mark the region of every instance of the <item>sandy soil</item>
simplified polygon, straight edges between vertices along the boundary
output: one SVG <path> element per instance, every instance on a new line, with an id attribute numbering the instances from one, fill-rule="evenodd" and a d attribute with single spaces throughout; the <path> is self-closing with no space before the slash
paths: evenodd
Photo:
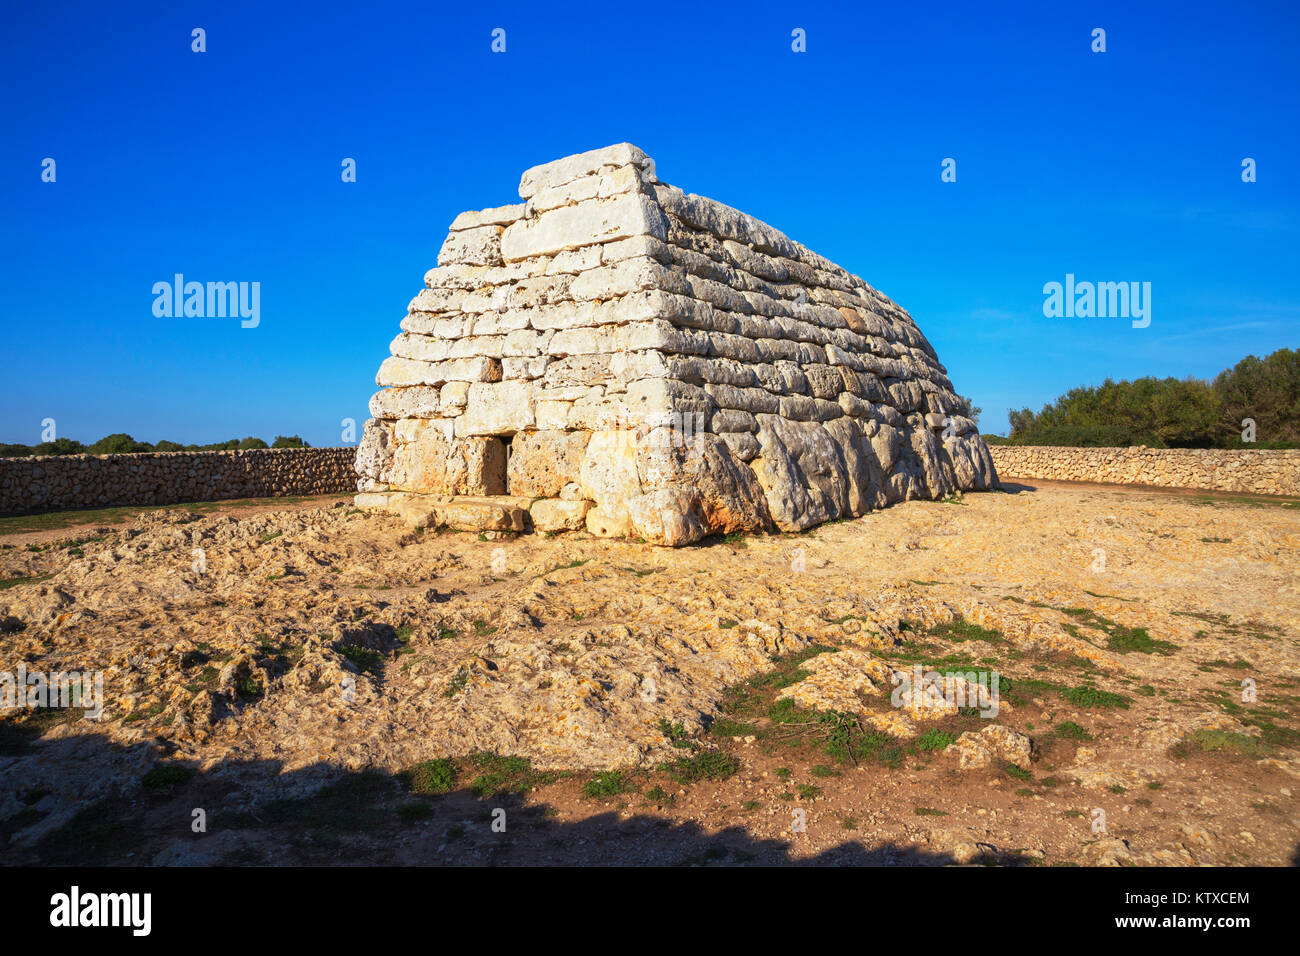
<path id="1" fill-rule="evenodd" d="M 1034 483 L 947 503 L 913 502 L 797 536 L 752 536 L 675 550 L 568 535 L 485 540 L 471 534 L 419 532 L 345 505 L 145 513 L 126 525 L 0 538 L 0 670 L 103 672 L 105 712 L 96 720 L 74 708 L 17 710 L 0 720 L 0 836 L 8 863 L 733 863 L 1288 864 L 1297 856 L 1300 723 L 1300 510 L 1284 502 Z M 917 666 L 1001 679 L 996 718 L 943 701 L 898 700 L 892 676 Z"/>

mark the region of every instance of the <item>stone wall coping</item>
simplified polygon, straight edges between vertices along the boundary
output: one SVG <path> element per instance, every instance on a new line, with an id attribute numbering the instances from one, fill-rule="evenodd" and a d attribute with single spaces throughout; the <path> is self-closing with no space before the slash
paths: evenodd
<path id="1" fill-rule="evenodd" d="M 1158 448 L 1146 446 L 1063 446 L 995 445 L 988 446 L 1000 476 L 1007 479 L 1077 481 L 1101 484 L 1128 484 L 1158 487 L 1235 492 L 1291 497 L 1300 496 L 1300 449 L 1241 448 L 1225 449 Z"/>
<path id="2" fill-rule="evenodd" d="M 156 452 L 88 454 L 83 453 L 62 455 L 18 456 L 0 458 L 0 468 L 6 462 L 25 462 L 38 463 L 57 460 L 62 461 L 74 460 L 145 459 L 209 455 L 225 455 L 234 456 L 272 452 L 281 453 L 335 451 L 356 451 L 356 446 L 314 446 L 309 448 L 287 448 L 200 450 L 186 450 L 171 452 Z"/>

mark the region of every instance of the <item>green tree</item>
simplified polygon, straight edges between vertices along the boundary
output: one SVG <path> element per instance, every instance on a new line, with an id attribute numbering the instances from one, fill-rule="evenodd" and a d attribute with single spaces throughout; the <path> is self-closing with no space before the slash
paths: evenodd
<path id="1" fill-rule="evenodd" d="M 1026 409 L 1008 414 L 1015 443 L 1041 445 L 1110 446 L 1146 445 L 1154 447 L 1209 447 L 1211 428 L 1218 415 L 1218 404 L 1210 385 L 1199 380 L 1157 379 L 1149 378 L 1118 382 L 1108 379 L 1099 386 L 1074 388 L 1045 407 L 1036 416 Z"/>
<path id="2" fill-rule="evenodd" d="M 1024 408 L 1019 411 L 1009 410 L 1008 415 L 1010 428 L 1009 437 L 1013 439 L 1018 437 L 1022 437 L 1033 427 L 1035 417 L 1033 412 L 1028 408 Z"/>
<path id="3" fill-rule="evenodd" d="M 249 436 L 239 442 L 237 447 L 241 450 L 260 449 L 264 449 L 268 447 L 267 443 L 263 440 L 255 437 Z"/>
<path id="4" fill-rule="evenodd" d="M 298 436 L 283 436 L 277 435 L 271 446 L 273 448 L 307 448 L 311 446 Z"/>
<path id="5" fill-rule="evenodd" d="M 137 453 L 152 451 L 152 446 L 147 443 L 135 441 L 128 433 L 115 433 L 104 437 L 94 443 L 87 449 L 88 453 L 97 455 Z"/>
<path id="6" fill-rule="evenodd" d="M 1242 441 L 1243 421 L 1248 418 L 1255 421 L 1255 437 L 1258 445 L 1294 446 L 1300 443 L 1300 350 L 1281 349 L 1272 353 L 1262 360 L 1253 355 L 1247 356 L 1230 369 L 1221 372 L 1213 381 L 1213 388 L 1221 409 L 1213 430 L 1214 442 L 1221 447 L 1252 447 Z"/>
<path id="7" fill-rule="evenodd" d="M 89 450 L 81 442 L 62 437 L 50 442 L 42 442 L 26 453 L 39 456 L 83 454 Z"/>

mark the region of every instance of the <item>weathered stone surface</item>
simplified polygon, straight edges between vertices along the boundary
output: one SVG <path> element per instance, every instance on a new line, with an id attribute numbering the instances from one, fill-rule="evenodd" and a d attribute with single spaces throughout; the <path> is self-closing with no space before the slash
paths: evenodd
<path id="1" fill-rule="evenodd" d="M 432 386 L 409 386 L 384 389 L 374 394 L 370 400 L 369 409 L 372 417 L 379 419 L 395 419 L 403 417 L 424 418 L 438 418 L 440 389 Z"/>
<path id="2" fill-rule="evenodd" d="M 756 415 L 759 426 L 757 438 L 762 450 L 752 466 L 765 493 L 772 519 L 782 531 L 801 531 L 820 523 L 847 515 L 849 511 L 849 480 L 839 449 L 825 430 L 817 423 L 792 422 L 774 415 Z"/>
<path id="3" fill-rule="evenodd" d="M 645 494 L 634 496 L 627 501 L 627 511 L 632 534 L 648 543 L 669 546 L 680 546 L 699 540 L 708 533 L 708 529 L 698 512 L 699 497 L 690 489 L 679 487 L 655 489 Z"/>
<path id="4" fill-rule="evenodd" d="M 585 519 L 587 531 L 597 537 L 614 538 L 624 538 L 630 536 L 632 529 L 632 524 L 625 505 L 619 513 L 611 515 L 598 507 L 593 507 L 588 511 Z"/>
<path id="5" fill-rule="evenodd" d="M 393 429 L 393 422 L 371 419 L 366 422 L 354 461 L 354 466 L 356 473 L 366 479 L 378 482 L 387 482 L 392 463 Z"/>
<path id="6" fill-rule="evenodd" d="M 733 457 L 739 461 L 750 462 L 761 453 L 761 447 L 752 433 L 736 433 L 730 432 L 719 435 L 727 445 Z"/>
<path id="7" fill-rule="evenodd" d="M 950 460 L 942 453 L 940 444 L 933 431 L 927 428 L 912 429 L 909 435 L 914 459 L 920 468 L 925 486 L 929 492 L 929 498 L 940 499 L 950 497 L 956 489 Z"/>
<path id="8" fill-rule="evenodd" d="M 525 209 L 525 204 L 513 204 L 476 211 L 467 211 L 459 214 L 450 226 L 450 231 L 454 232 L 464 230 L 468 230 L 490 225 L 505 226 L 514 222 L 523 217 Z"/>
<path id="9" fill-rule="evenodd" d="M 659 182 L 651 159 L 628 143 L 535 166 L 522 175 L 519 204 L 458 215 L 382 366 L 357 464 L 360 491 L 477 494 L 487 487 L 589 506 L 540 507 L 546 521 L 570 528 L 582 521 L 591 533 L 675 545 L 741 530 L 799 530 L 915 497 L 937 498 L 997 484 L 994 463 L 936 355 L 906 311 L 839 266 L 738 210 Z M 512 452 L 503 468 L 498 448 Z"/>
<path id="10" fill-rule="evenodd" d="M 577 480 L 590 436 L 589 432 L 558 429 L 517 432 L 512 439 L 507 470 L 507 486 L 511 495 L 550 498 L 557 497 L 565 486 Z"/>
<path id="11" fill-rule="evenodd" d="M 579 481 L 586 495 L 601 510 L 601 514 L 611 520 L 626 516 L 627 502 L 643 492 L 637 465 L 637 443 L 635 433 L 629 430 L 604 430 L 593 433 L 586 447 L 580 468 Z"/>
<path id="12" fill-rule="evenodd" d="M 530 508 L 530 513 L 535 531 L 541 532 L 580 530 L 584 528 L 586 515 L 590 507 L 590 503 L 584 499 L 570 500 L 543 498 L 533 502 Z"/>
<path id="13" fill-rule="evenodd" d="M 395 355 L 383 362 L 377 375 L 376 384 L 383 386 L 408 386 L 415 385 L 438 386 L 450 381 L 469 382 L 492 382 L 500 380 L 500 363 L 497 359 L 483 357 L 455 359 L 448 361 L 420 361 Z"/>
<path id="14" fill-rule="evenodd" d="M 502 263 L 501 242 L 501 228 L 494 225 L 486 225 L 463 231 L 454 231 L 449 233 L 438 255 L 438 264 L 497 265 Z"/>
<path id="15" fill-rule="evenodd" d="M 873 447 L 859 422 L 845 417 L 828 423 L 823 427 L 839 448 L 848 481 L 848 515 L 857 516 L 885 506 L 886 500 L 883 488 L 883 472 Z"/>
<path id="16" fill-rule="evenodd" d="M 591 200 L 572 206 L 566 206 L 543 213 L 535 219 L 518 222 L 507 228 L 501 238 L 501 254 L 507 262 L 556 253 L 596 243 L 602 243 L 642 235 L 663 239 L 667 233 L 666 221 L 657 205 L 651 199 L 639 194 L 627 194 L 608 200 Z"/>
<path id="17" fill-rule="evenodd" d="M 507 499 L 489 497 L 432 495 L 410 495 L 402 497 L 389 507 L 412 528 L 443 527 L 464 531 L 523 532 L 527 526 L 525 509 Z"/>
<path id="18" fill-rule="evenodd" d="M 456 434 L 458 438 L 481 435 L 509 435 L 532 427 L 535 421 L 533 388 L 528 384 L 523 382 L 479 383 L 471 384 L 468 391 L 466 410 L 456 421 Z"/>
<path id="19" fill-rule="evenodd" d="M 956 741 L 944 750 L 945 754 L 957 757 L 961 770 L 989 767 L 994 761 L 1004 761 L 1025 770 L 1030 769 L 1032 753 L 1032 740 L 1026 735 L 999 724 L 991 724 L 978 731 L 966 731 Z"/>
<path id="20" fill-rule="evenodd" d="M 654 182 L 654 163 L 643 151 L 629 143 L 621 143 L 567 157 L 533 167 L 523 172 L 518 192 L 521 198 L 529 199 L 542 190 L 558 186 L 604 171 L 611 171 L 622 166 L 634 166 L 641 170 L 648 181 Z"/>
<path id="21" fill-rule="evenodd" d="M 392 488 L 422 494 L 486 496 L 506 494 L 506 455 L 504 442 L 497 438 L 468 438 L 449 441 L 435 431 L 427 429 L 416 441 L 396 445 L 387 481 Z"/>

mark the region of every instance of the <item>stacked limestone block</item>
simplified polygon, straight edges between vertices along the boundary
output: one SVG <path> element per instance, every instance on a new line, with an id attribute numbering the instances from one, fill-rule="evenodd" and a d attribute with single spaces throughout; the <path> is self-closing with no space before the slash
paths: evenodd
<path id="1" fill-rule="evenodd" d="M 749 215 L 658 181 L 652 159 L 626 143 L 533 167 L 520 180 L 521 204 L 458 215 L 382 366 L 356 465 L 362 505 L 400 510 L 428 495 L 514 501 L 538 530 L 584 527 L 593 533 L 679 546 L 711 534 L 764 529 L 800 530 L 911 498 L 939 498 L 996 484 L 994 465 L 933 349 L 906 312 L 864 282 Z"/>

